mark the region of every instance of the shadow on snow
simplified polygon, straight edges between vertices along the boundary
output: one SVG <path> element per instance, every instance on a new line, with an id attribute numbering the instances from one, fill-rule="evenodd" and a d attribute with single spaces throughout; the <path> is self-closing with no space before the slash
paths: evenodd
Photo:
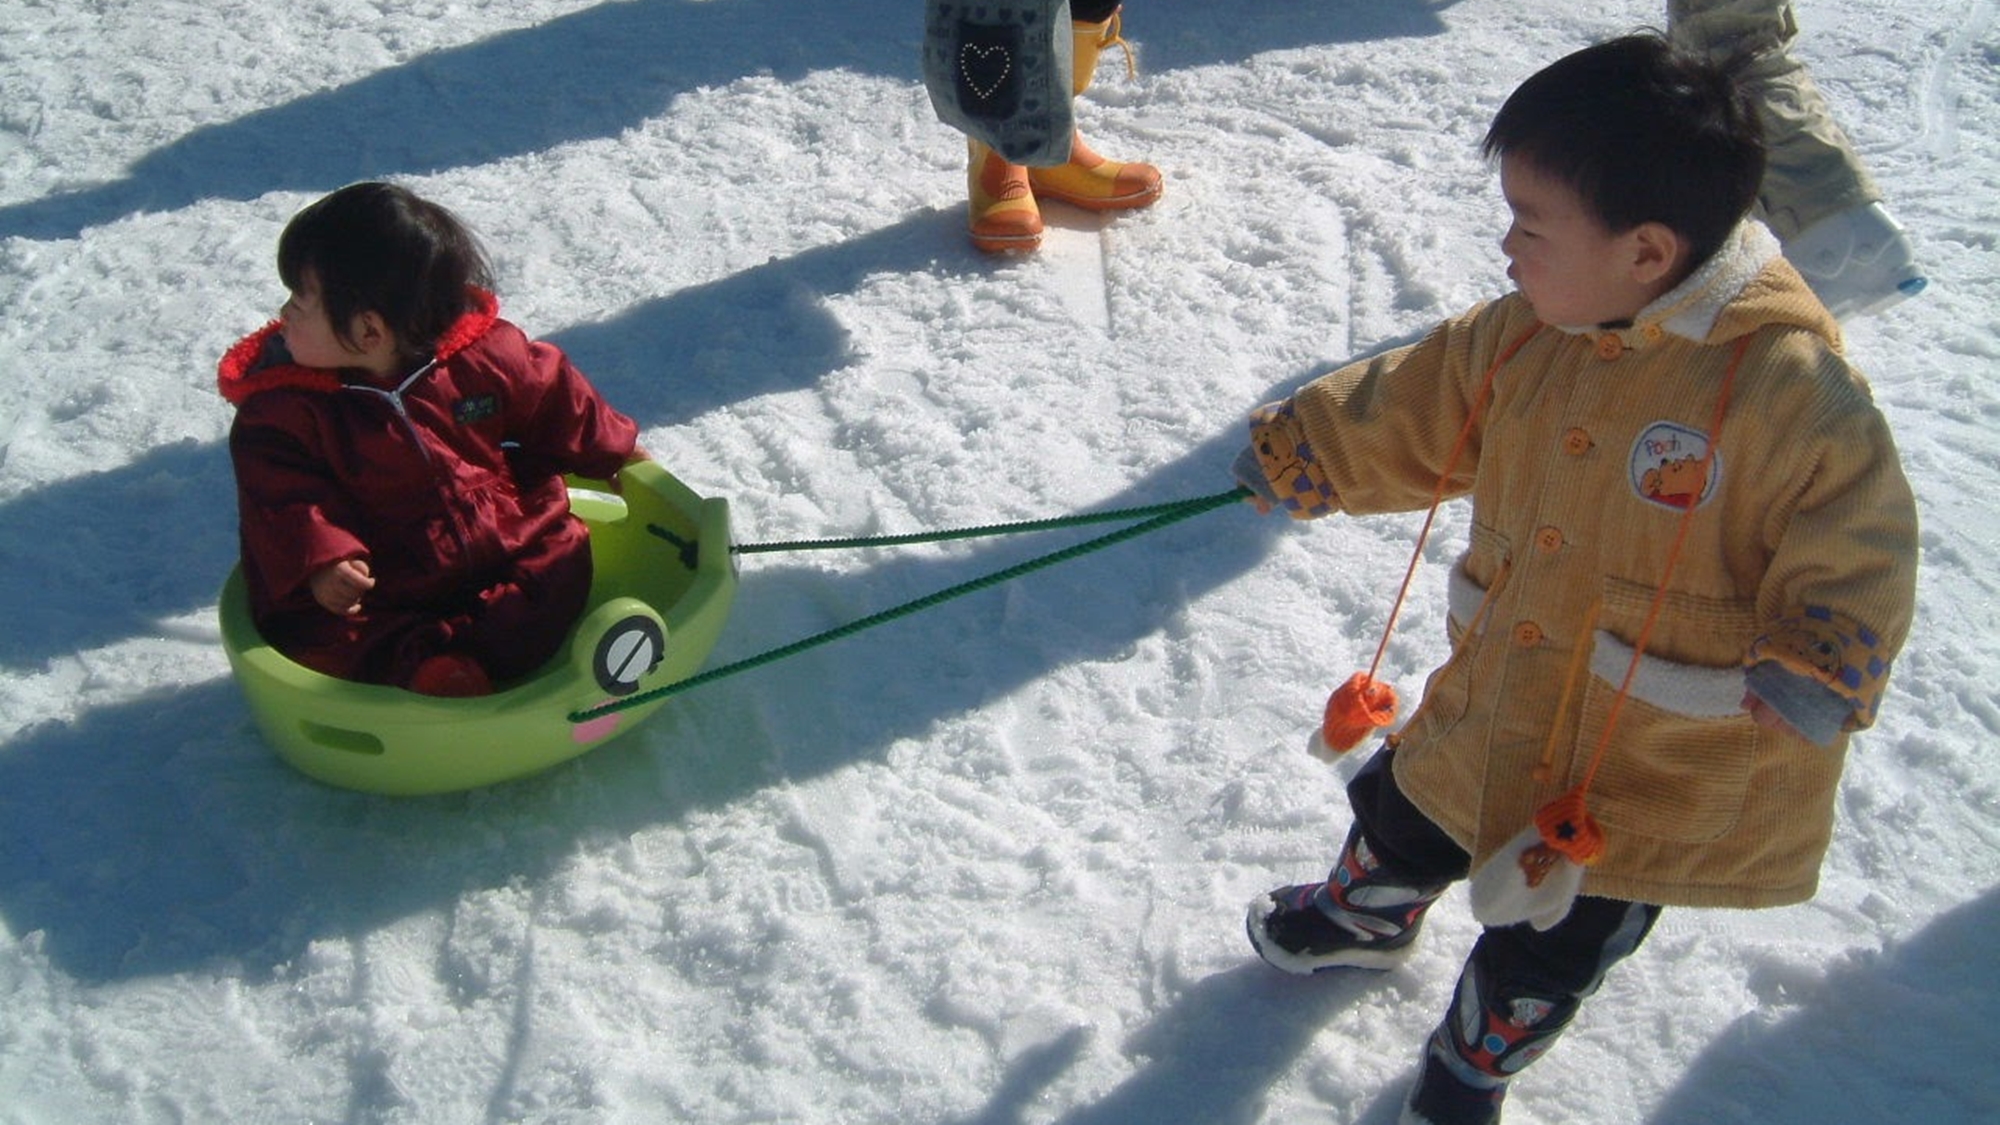
<path id="1" fill-rule="evenodd" d="M 319 937 L 357 933 L 475 889 L 548 873 L 586 836 L 626 833 L 752 793 L 776 777 L 811 777 L 867 757 L 1068 663 L 1111 657 L 1161 628 L 1186 602 L 1254 567 L 1284 524 L 1237 509 L 1214 513 L 1037 576 L 931 610 L 994 619 L 990 645 L 961 650 L 898 623 L 684 695 L 638 734 L 533 780 L 449 797 L 398 801 L 326 789 L 296 776 L 263 747 L 227 680 L 161 692 L 20 732 L 0 751 L 0 914 L 66 973 L 88 980 L 123 979 L 229 962 L 252 974 L 274 971 Z M 913 8 L 885 0 L 800 5 L 776 0 L 646 0 L 606 5 L 432 55 L 338 88 L 192 133 L 140 160 L 122 182 L 0 209 L 0 236 L 70 234 L 142 210 L 475 164 L 617 131 L 661 111 L 675 94 L 762 70 L 785 75 L 845 65 L 916 80 L 920 24 Z M 160 619 L 209 607 L 236 550 L 227 452 L 191 441 L 144 452 L 132 463 L 0 503 L 1 666 L 25 667 L 155 630 Z M 807 385 L 849 362 L 845 331 L 817 298 L 885 270 L 931 270 L 956 247 L 971 270 L 954 207 L 658 298 L 607 321 L 554 333 L 613 400 L 648 427 L 685 421 L 744 397 Z M 825 627 L 975 578 L 1096 532 L 885 561 L 833 576 L 816 566 L 748 567 L 727 647 L 795 640 L 801 601 L 841 610 Z M 1192 66 L 1286 46 L 1439 32 L 1436 4 L 1252 0 L 1225 13 L 1143 4 L 1151 65 Z M 1233 428 L 1107 502 L 1110 508 L 1219 492 L 1241 436 Z M 1171 556 L 1170 578 L 1134 580 L 1133 551 Z M 410 127 L 370 130 L 384 118 Z"/>
<path id="2" fill-rule="evenodd" d="M 276 191 L 325 192 L 355 180 L 428 174 L 531 154 L 581 140 L 612 137 L 666 111 L 677 96 L 761 73 L 792 80 L 817 70 L 844 68 L 919 83 L 922 7 L 903 0 L 631 0 L 597 5 L 559 18 L 424 55 L 354 81 L 193 131 L 137 159 L 121 180 L 0 208 L 0 237 L 65 238 L 138 212 L 175 210 L 203 199 L 251 200 Z M 1437 14 L 1450 0 L 1330 0 L 1302 5 L 1288 0 L 1248 0 L 1232 5 L 1173 5 L 1141 0 L 1127 26 L 1144 49 L 1148 69 L 1171 69 L 1239 59 L 1273 48 L 1430 35 L 1445 30 Z"/>

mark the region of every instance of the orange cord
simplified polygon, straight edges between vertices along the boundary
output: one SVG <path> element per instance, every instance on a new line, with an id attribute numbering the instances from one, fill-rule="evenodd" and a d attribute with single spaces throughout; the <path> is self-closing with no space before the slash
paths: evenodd
<path id="1" fill-rule="evenodd" d="M 1545 844 L 1578 864 L 1589 865 L 1602 857 L 1605 836 L 1587 809 L 1587 794 L 1607 754 L 1611 738 L 1665 600 L 1670 578 L 1682 555 L 1700 501 L 1698 496 L 1683 512 L 1658 585 L 1621 682 L 1610 708 L 1582 782 L 1538 811 L 1535 821 Z M 1701 466 L 1704 481 L 1716 455 L 1722 423 L 1732 395 L 1733 384 L 1752 337 L 1739 339 L 1720 388 Z M 1578 640 L 1579 650 L 1587 643 L 1587 636 Z M 1572 675 L 1581 663 L 1573 660 Z M 1571 686 L 1565 685 L 1564 697 L 1569 696 Z"/>
<path id="2" fill-rule="evenodd" d="M 1553 780 L 1557 740 L 1565 724 L 1577 685 L 1581 682 L 1583 670 L 1592 646 L 1578 642 L 1574 647 L 1571 660 L 1567 668 L 1562 693 L 1545 742 L 1542 756 L 1533 774 L 1535 782 L 1545 784 Z M 1602 604 L 1601 599 L 1592 604 L 1578 637 L 1591 637 L 1594 633 Z"/>
<path id="3" fill-rule="evenodd" d="M 1444 495 L 1488 399 L 1496 374 L 1544 327 L 1538 323 L 1504 349 L 1484 373 L 1480 387 L 1436 485 L 1428 511 L 1374 656 L 1367 670 L 1353 675 L 1329 696 L 1320 734 L 1325 745 L 1336 752 L 1350 751 L 1373 730 L 1393 723 L 1397 705 L 1394 688 L 1374 678 L 1408 593 Z"/>
<path id="4" fill-rule="evenodd" d="M 1500 353 L 1484 374 L 1480 388 L 1439 478 L 1414 550 L 1367 675 L 1371 680 L 1379 666 L 1407 595 L 1446 490 L 1488 400 L 1496 373 L 1517 354 L 1541 329 L 1538 323 Z"/>

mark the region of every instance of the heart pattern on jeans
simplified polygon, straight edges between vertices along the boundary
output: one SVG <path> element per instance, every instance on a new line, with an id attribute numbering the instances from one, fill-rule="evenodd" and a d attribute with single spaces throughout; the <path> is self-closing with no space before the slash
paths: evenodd
<path id="1" fill-rule="evenodd" d="M 963 45 L 960 54 L 960 70 L 968 88 L 981 100 L 990 100 L 1005 82 L 1012 69 L 1011 53 L 1003 46 L 984 46 L 968 43 Z"/>

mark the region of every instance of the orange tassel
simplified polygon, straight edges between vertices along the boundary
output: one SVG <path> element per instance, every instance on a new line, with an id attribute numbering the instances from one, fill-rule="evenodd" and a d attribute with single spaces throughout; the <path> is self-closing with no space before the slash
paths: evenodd
<path id="1" fill-rule="evenodd" d="M 1431 503 L 1374 657 L 1367 672 L 1357 672 L 1330 695 L 1312 752 L 1325 759 L 1350 751 L 1374 731 L 1393 722 L 1398 702 L 1391 686 L 1374 680 L 1373 673 L 1380 665 L 1438 511 L 1500 368 L 1543 329 L 1538 322 L 1506 347 L 1486 371 L 1479 390 L 1436 485 Z"/>
<path id="2" fill-rule="evenodd" d="M 1604 838 L 1601 828 L 1587 810 L 1583 789 L 1579 787 L 1571 790 L 1542 808 L 1536 815 L 1535 822 L 1544 844 L 1580 865 L 1590 865 L 1600 858 L 1604 849 Z"/>
<path id="3" fill-rule="evenodd" d="M 1320 737 L 1329 749 L 1343 753 L 1360 744 L 1372 731 L 1390 724 L 1396 715 L 1397 701 L 1393 688 L 1363 672 L 1357 672 L 1331 694 L 1326 705 Z"/>

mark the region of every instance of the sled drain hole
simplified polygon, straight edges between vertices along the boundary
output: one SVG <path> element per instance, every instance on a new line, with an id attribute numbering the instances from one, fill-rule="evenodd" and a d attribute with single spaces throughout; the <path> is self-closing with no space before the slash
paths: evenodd
<path id="1" fill-rule="evenodd" d="M 306 738 L 318 745 L 334 750 L 361 755 L 379 756 L 387 752 L 383 742 L 377 737 L 366 732 L 331 726 L 310 721 L 301 721 L 300 726 Z"/>

